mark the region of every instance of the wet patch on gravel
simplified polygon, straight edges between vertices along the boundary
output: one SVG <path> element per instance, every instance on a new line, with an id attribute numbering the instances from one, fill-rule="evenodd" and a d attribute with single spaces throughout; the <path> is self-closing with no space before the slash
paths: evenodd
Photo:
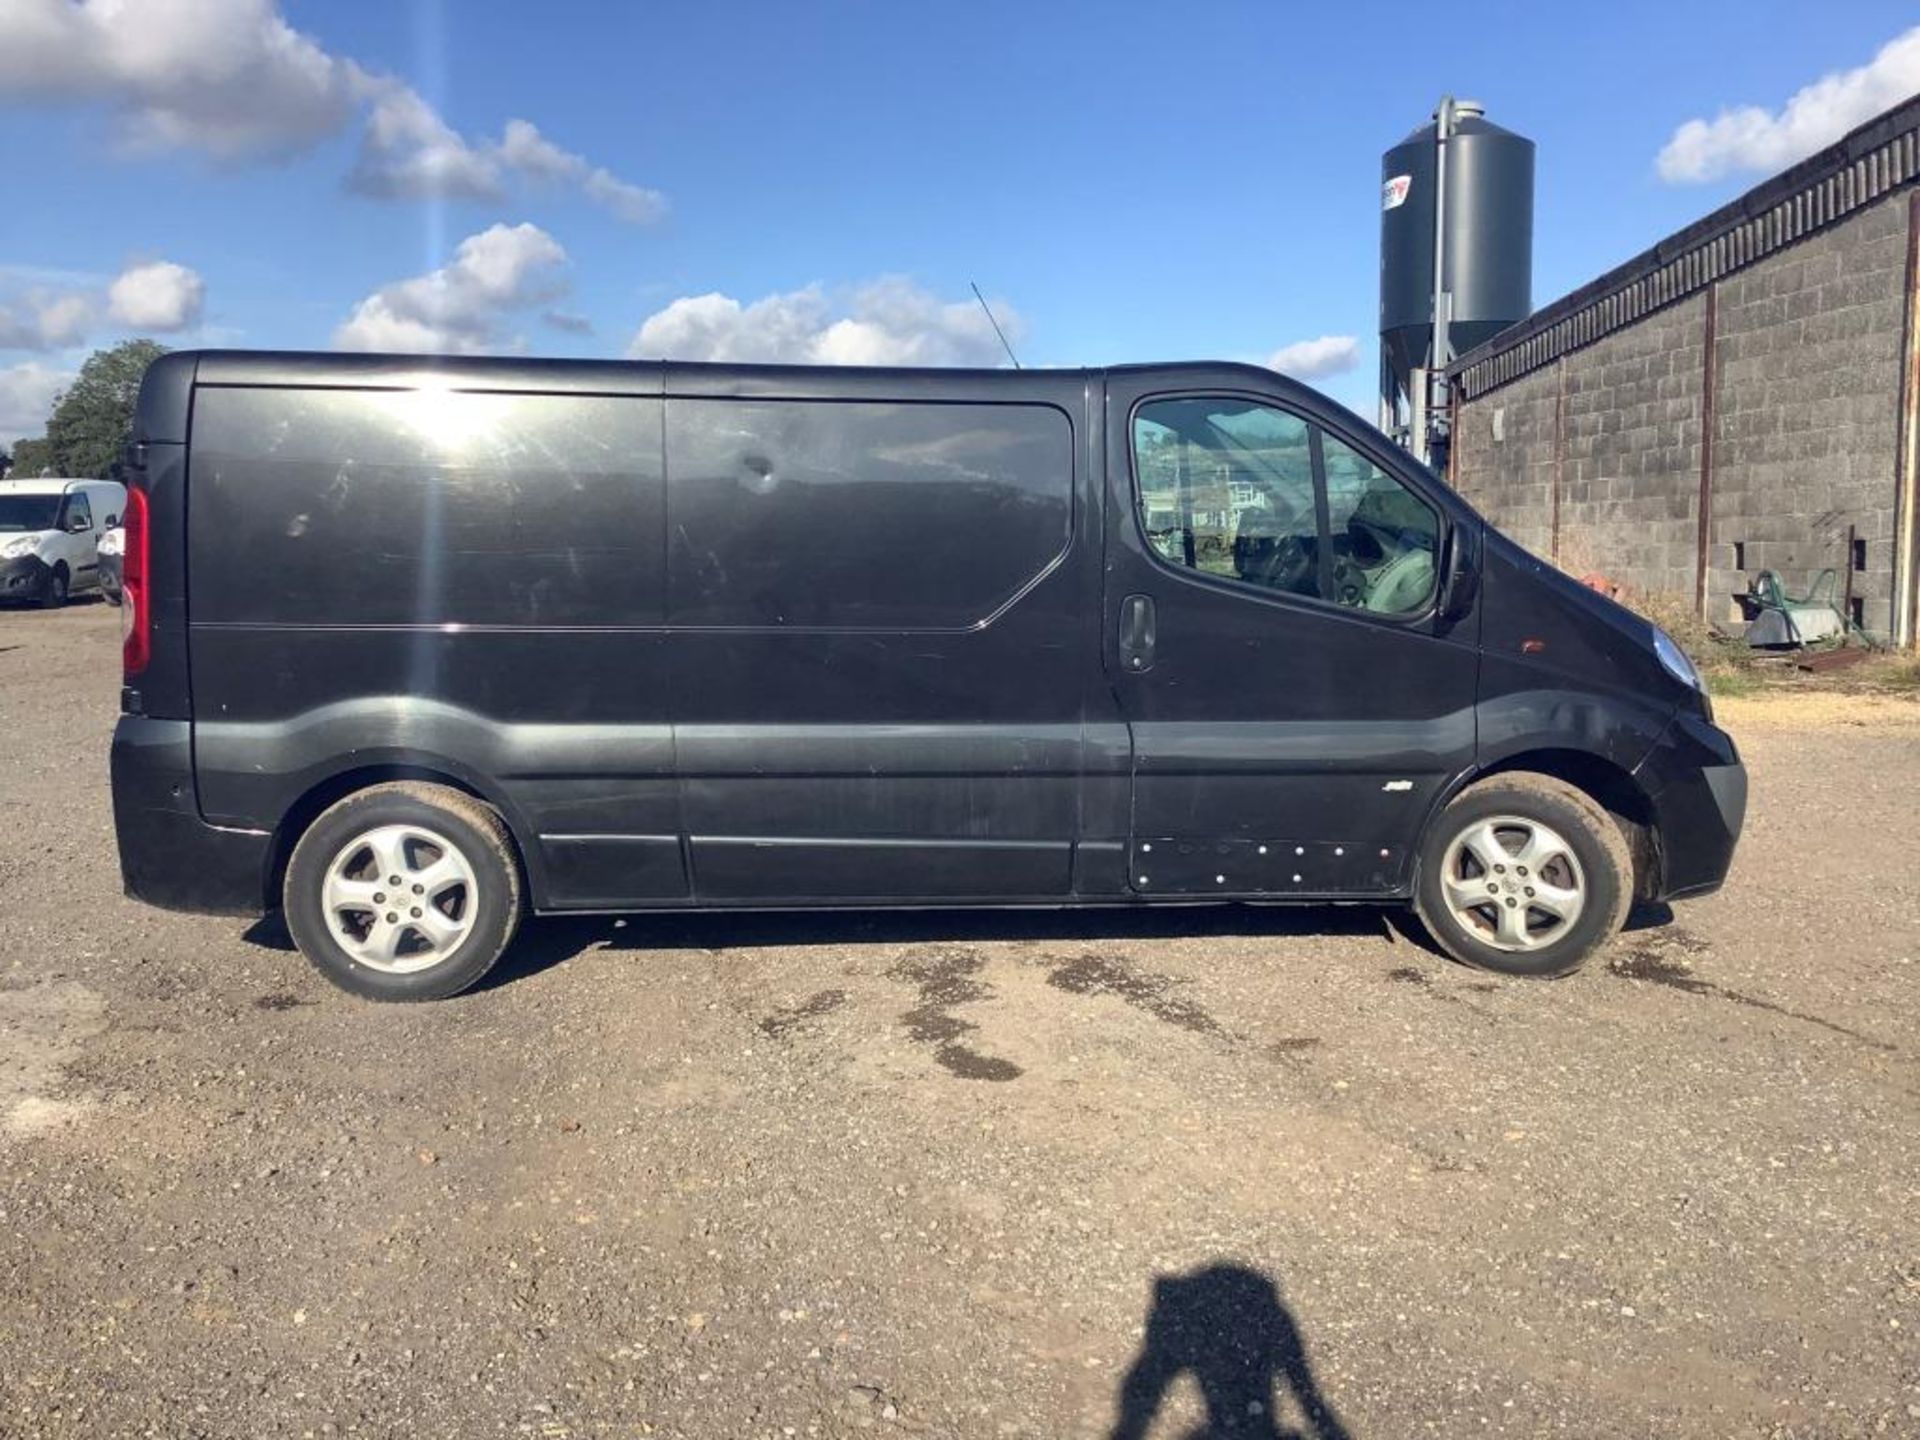
<path id="1" fill-rule="evenodd" d="M 779 1008 L 760 1020 L 758 1028 L 771 1038 L 782 1039 L 797 1029 L 807 1027 L 809 1022 L 820 1018 L 844 1007 L 849 999 L 845 990 L 831 989 L 818 992 L 796 1006 Z"/>
<path id="2" fill-rule="evenodd" d="M 1718 999 L 1810 1024 L 1885 1053 L 1898 1053 L 1898 1047 L 1833 1021 L 1705 980 L 1693 973 L 1686 957 L 1705 953 L 1710 947 L 1682 930 L 1649 945 L 1637 947 L 1608 961 L 1607 970 L 1616 977 L 1659 985 L 1690 995 Z"/>
<path id="3" fill-rule="evenodd" d="M 1216 1020 L 1199 1005 L 1169 993 L 1179 982 L 1174 977 L 1137 971 L 1118 959 L 1092 954 L 1068 958 L 1050 958 L 1049 984 L 1062 991 L 1081 996 L 1110 995 L 1166 1023 L 1196 1034 L 1217 1035 L 1223 1032 Z"/>
<path id="4" fill-rule="evenodd" d="M 909 1036 L 917 1042 L 933 1046 L 935 1059 L 949 1072 L 962 1079 L 1004 1082 L 1018 1078 L 1024 1071 L 1008 1060 L 982 1053 L 960 1042 L 960 1037 L 977 1030 L 979 1026 L 952 1013 L 953 1008 L 990 999 L 995 993 L 990 985 L 973 977 L 987 964 L 984 955 L 971 947 L 934 945 L 910 949 L 887 971 L 888 977 L 917 985 L 920 1004 L 900 1018 Z"/>
<path id="5" fill-rule="evenodd" d="M 315 1002 L 283 993 L 270 993 L 257 998 L 252 1002 L 255 1009 L 273 1012 L 286 1011 L 297 1007 L 311 1005 Z"/>

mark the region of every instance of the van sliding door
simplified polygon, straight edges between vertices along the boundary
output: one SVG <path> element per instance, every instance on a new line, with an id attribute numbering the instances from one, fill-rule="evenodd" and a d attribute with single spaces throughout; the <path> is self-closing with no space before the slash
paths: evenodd
<path id="1" fill-rule="evenodd" d="M 1068 893 L 1078 810 L 1082 691 L 1095 660 L 1081 633 L 1090 572 L 1074 567 L 1076 439 L 1084 383 L 1041 380 L 1012 398 L 1004 381 L 942 382 L 935 399 L 921 381 L 849 374 L 824 397 L 819 375 L 757 376 L 668 369 L 668 622 L 677 762 L 696 902 L 783 904 L 1047 899 Z"/>

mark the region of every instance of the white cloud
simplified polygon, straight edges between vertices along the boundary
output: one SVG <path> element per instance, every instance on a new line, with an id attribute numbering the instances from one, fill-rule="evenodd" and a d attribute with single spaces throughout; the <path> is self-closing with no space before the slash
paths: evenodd
<path id="1" fill-rule="evenodd" d="M 502 164 L 534 178 L 556 182 L 580 179 L 587 169 L 585 160 L 549 142 L 531 122 L 521 119 L 512 119 L 507 122 L 503 136 L 496 149 Z"/>
<path id="2" fill-rule="evenodd" d="M 1291 343 L 1275 351 L 1266 361 L 1267 367 L 1302 380 L 1320 379 L 1351 371 L 1358 365 L 1360 357 L 1359 341 L 1355 336 L 1329 335 Z"/>
<path id="3" fill-rule="evenodd" d="M 334 335 L 335 348 L 392 352 L 443 352 L 473 354 L 515 348 L 517 342 L 501 337 L 500 324 L 511 312 L 552 300 L 567 288 L 559 272 L 568 257 L 558 242 L 538 227 L 524 223 L 510 227 L 500 223 L 462 241 L 452 262 L 425 275 L 390 284 L 360 302 Z"/>
<path id="4" fill-rule="evenodd" d="M 1005 355 L 988 319 L 974 300 L 945 302 L 903 277 L 886 277 L 857 288 L 838 305 L 819 286 L 768 296 L 746 305 L 720 292 L 680 298 L 644 320 L 628 349 L 631 357 L 738 362 L 770 362 L 863 365 L 995 366 Z M 1017 339 L 1024 327 L 1020 316 L 1002 300 L 993 309 L 1010 339 Z"/>
<path id="5" fill-rule="evenodd" d="M 666 199 L 660 192 L 623 181 L 602 167 L 596 167 L 588 173 L 582 185 L 583 193 L 592 201 L 622 220 L 632 224 L 650 224 L 663 217 L 667 209 Z"/>
<path id="6" fill-rule="evenodd" d="M 568 185 L 621 220 L 637 224 L 653 223 L 666 213 L 666 199 L 658 192 L 628 182 L 549 141 L 530 121 L 509 119 L 500 141 L 471 143 L 454 131 L 416 92 L 396 82 L 385 82 L 372 109 L 357 162 L 348 179 L 349 189 L 378 198 L 418 198 L 436 196 L 498 201 L 505 195 L 510 174 L 544 185 Z"/>
<path id="7" fill-rule="evenodd" d="M 494 201 L 503 194 L 498 165 L 491 155 L 466 143 L 417 92 L 396 81 L 381 85 L 369 115 L 357 161 L 346 182 L 351 190 L 378 198 L 414 198 L 432 195 Z"/>
<path id="8" fill-rule="evenodd" d="M 224 160 L 291 154 L 338 130 L 353 116 L 361 74 L 352 62 L 333 56 L 286 24 L 271 0 L 26 0 L 7 0 L 0 8 L 0 97 L 106 104 L 117 114 L 125 140 L 139 149 L 187 148 Z"/>
<path id="9" fill-rule="evenodd" d="M 0 370 L 0 440 L 9 446 L 14 439 L 37 437 L 42 433 L 56 398 L 74 378 L 73 374 L 57 370 L 37 362 L 27 362 Z"/>
<path id="10" fill-rule="evenodd" d="M 360 151 L 346 182 L 357 193 L 388 199 L 443 197 L 498 201 L 510 175 L 570 185 L 590 201 L 630 223 L 650 223 L 666 212 L 664 198 L 549 142 L 529 121 L 509 120 L 500 141 L 462 137 L 420 94 L 398 78 L 375 75 L 293 29 L 270 0 L 0 0 L 0 100 L 106 106 L 116 117 L 123 140 L 134 150 L 187 150 L 225 161 L 282 158 L 305 150 L 365 115 Z"/>
<path id="11" fill-rule="evenodd" d="M 40 274 L 58 276 L 61 272 L 14 268 L 0 270 L 0 350 L 50 351 L 80 345 L 103 316 L 125 329 L 164 333 L 188 328 L 199 322 L 206 286 L 195 270 L 170 261 L 156 260 L 131 265 L 110 282 L 76 272 L 65 277 L 68 284 L 19 286 L 16 280 Z"/>
<path id="12" fill-rule="evenodd" d="M 1826 75 L 1795 93 L 1777 114 L 1753 104 L 1725 109 L 1711 121 L 1695 117 L 1679 126 L 1657 157 L 1658 174 L 1668 183 L 1700 183 L 1742 171 L 1772 173 L 1814 153 L 1878 114 L 1920 92 L 1920 26 L 1892 39 L 1865 66 Z"/>
<path id="13" fill-rule="evenodd" d="M 86 293 L 33 288 L 10 300 L 0 300 L 0 351 L 6 349 L 43 351 L 63 348 L 81 343 L 94 316 L 94 299 Z"/>
<path id="14" fill-rule="evenodd" d="M 171 332 L 187 328 L 199 321 L 206 288 L 199 274 L 188 267 L 165 260 L 131 266 L 113 281 L 107 292 L 109 312 L 114 320 L 131 329 L 156 332 Z"/>

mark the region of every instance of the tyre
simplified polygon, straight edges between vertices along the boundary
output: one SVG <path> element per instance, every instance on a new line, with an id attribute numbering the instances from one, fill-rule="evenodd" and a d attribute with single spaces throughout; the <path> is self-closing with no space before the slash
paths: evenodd
<path id="1" fill-rule="evenodd" d="M 1627 838 L 1611 815 L 1583 791 L 1549 776 L 1518 772 L 1493 776 L 1464 790 L 1431 825 L 1420 849 L 1415 908 L 1434 939 L 1453 958 L 1477 968 L 1518 976 L 1555 977 L 1572 973 L 1621 929 L 1634 893 L 1632 858 Z"/>
<path id="2" fill-rule="evenodd" d="M 49 610 L 63 608 L 68 601 L 70 580 L 66 567 L 63 563 L 55 565 L 47 583 L 47 587 L 40 601 L 41 607 Z"/>
<path id="3" fill-rule="evenodd" d="M 406 781 L 379 784 L 346 797 L 322 813 L 299 838 L 287 866 L 283 892 L 285 922 L 299 949 L 330 981 L 355 994 L 382 1001 L 415 1001 L 450 997 L 475 985 L 495 964 L 517 929 L 521 907 L 520 874 L 509 834 L 497 811 L 460 791 L 429 783 Z"/>

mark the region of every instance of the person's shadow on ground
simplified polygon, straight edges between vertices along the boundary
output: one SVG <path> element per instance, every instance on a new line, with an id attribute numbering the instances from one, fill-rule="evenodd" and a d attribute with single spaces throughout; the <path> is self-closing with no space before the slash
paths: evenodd
<path id="1" fill-rule="evenodd" d="M 1253 1270 L 1233 1264 L 1216 1264 L 1189 1274 L 1158 1277 L 1141 1351 L 1126 1375 L 1120 1394 L 1120 1413 L 1110 1440 L 1143 1440 L 1168 1391 L 1183 1373 L 1192 1375 L 1204 1398 L 1208 1419 L 1185 1440 L 1349 1440 L 1349 1434 L 1314 1380 L 1299 1331 L 1271 1279 Z M 1289 1391 L 1305 1421 L 1305 1430 L 1283 1429 L 1275 1412 L 1278 1400 Z"/>

